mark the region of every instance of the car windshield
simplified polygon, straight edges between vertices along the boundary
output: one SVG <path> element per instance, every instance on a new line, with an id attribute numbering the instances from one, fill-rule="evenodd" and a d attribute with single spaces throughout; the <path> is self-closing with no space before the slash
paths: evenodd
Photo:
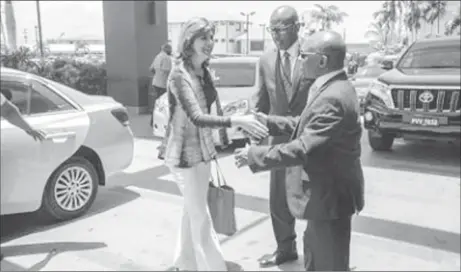
<path id="1" fill-rule="evenodd" d="M 380 75 L 386 71 L 379 66 L 369 66 L 365 67 L 359 68 L 355 76 L 357 78 L 376 78 Z"/>
<path id="2" fill-rule="evenodd" d="M 426 68 L 460 68 L 460 50 L 459 45 L 454 44 L 454 45 L 437 46 L 433 46 L 421 47 L 414 49 L 410 49 L 404 56 L 400 62 L 398 68 L 417 68 L 421 69 Z"/>
<path id="3" fill-rule="evenodd" d="M 210 62 L 210 68 L 215 77 L 215 86 L 218 87 L 232 88 L 233 87 L 252 87 L 255 85 L 256 67 L 256 63 L 252 62 Z"/>

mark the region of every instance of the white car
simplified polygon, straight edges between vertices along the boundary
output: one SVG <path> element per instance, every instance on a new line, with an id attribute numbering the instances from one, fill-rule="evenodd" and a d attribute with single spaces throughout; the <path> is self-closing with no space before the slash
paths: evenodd
<path id="1" fill-rule="evenodd" d="M 259 85 L 259 58 L 255 56 L 238 56 L 234 57 L 223 57 L 210 60 L 210 69 L 215 79 L 215 83 L 222 106 L 224 115 L 227 116 L 237 114 L 244 114 L 250 109 L 250 98 L 258 91 Z M 155 109 L 153 113 L 153 135 L 159 137 L 164 137 L 169 116 L 167 95 L 162 95 L 156 102 Z M 230 141 L 239 141 L 247 139 L 242 132 L 235 128 L 227 128 Z M 212 113 L 216 113 L 216 108 L 214 104 L 212 107 Z M 215 130 L 215 140 L 217 140 L 217 130 Z M 216 141 L 217 146 L 222 144 Z"/>
<path id="2" fill-rule="evenodd" d="M 386 71 L 386 70 L 382 68 L 378 63 L 374 65 L 369 65 L 362 67 L 358 68 L 357 73 L 350 78 L 350 82 L 351 81 L 356 90 L 360 105 L 361 105 L 361 110 L 363 110 L 363 104 L 368 93 L 371 83 L 375 81 L 378 77 Z"/>
<path id="3" fill-rule="evenodd" d="M 132 163 L 134 148 L 134 139 L 129 124 L 129 119 L 125 107 L 110 97 L 85 94 L 53 81 L 13 69 L 1 68 L 1 92 L 17 106 L 31 125 L 45 132 L 46 138 L 41 142 L 36 141 L 20 129 L 2 118 L 1 123 L 1 215 L 40 211 L 54 220 L 65 220 L 77 217 L 85 213 L 91 206 L 97 194 L 98 186 L 105 185 L 109 177 L 127 168 Z"/>

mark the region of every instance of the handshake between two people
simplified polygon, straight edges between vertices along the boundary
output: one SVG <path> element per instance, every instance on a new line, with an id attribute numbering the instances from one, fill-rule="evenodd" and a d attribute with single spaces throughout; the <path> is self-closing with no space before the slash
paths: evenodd
<path id="1" fill-rule="evenodd" d="M 259 143 L 264 139 L 269 136 L 269 131 L 267 127 L 267 116 L 263 113 L 251 111 L 251 112 L 245 115 L 235 116 L 232 117 L 232 121 L 235 126 L 242 130 L 243 134 L 250 139 L 251 143 Z"/>
<path id="2" fill-rule="evenodd" d="M 269 130 L 267 126 L 267 115 L 263 113 L 253 111 L 249 114 L 237 117 L 242 119 L 240 120 L 241 124 L 238 123 L 237 126 L 241 128 L 246 136 L 250 138 L 250 143 L 260 143 L 264 139 L 269 136 Z M 235 158 L 235 165 L 239 168 L 243 167 L 248 165 L 248 154 L 250 146 L 247 144 L 244 148 L 240 148 L 236 149 L 234 154 Z"/>

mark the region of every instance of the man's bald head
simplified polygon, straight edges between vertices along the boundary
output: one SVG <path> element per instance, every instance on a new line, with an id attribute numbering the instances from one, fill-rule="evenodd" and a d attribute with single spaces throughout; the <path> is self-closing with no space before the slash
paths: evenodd
<path id="1" fill-rule="evenodd" d="M 318 53 L 327 57 L 327 67 L 333 70 L 342 69 L 344 66 L 344 61 L 346 54 L 347 49 L 344 41 L 342 37 L 339 33 L 332 31 L 321 31 L 313 34 L 307 39 L 303 40 L 303 44 L 301 46 L 301 51 L 309 53 Z"/>
<path id="2" fill-rule="evenodd" d="M 286 25 L 298 23 L 299 19 L 297 11 L 292 7 L 290 6 L 281 6 L 277 8 L 276 8 L 271 15 L 270 20 L 270 22 L 271 26 L 284 25 Z"/>
<path id="3" fill-rule="evenodd" d="M 283 50 L 287 50 L 294 42 L 298 40 L 299 24 L 299 19 L 297 11 L 293 7 L 289 6 L 280 6 L 274 10 L 270 18 L 270 26 L 269 28 L 273 39 L 278 48 Z"/>

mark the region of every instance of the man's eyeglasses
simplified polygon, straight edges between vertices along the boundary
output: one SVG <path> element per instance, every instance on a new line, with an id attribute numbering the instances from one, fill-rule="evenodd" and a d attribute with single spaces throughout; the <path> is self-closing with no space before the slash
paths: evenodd
<path id="1" fill-rule="evenodd" d="M 274 27 L 275 26 L 269 27 L 267 27 L 266 30 L 271 33 L 277 33 L 286 32 L 291 28 L 296 25 L 294 24 L 289 24 L 289 25 Z"/>
<path id="2" fill-rule="evenodd" d="M 325 58 L 328 57 L 325 54 L 317 52 L 300 52 L 298 56 L 298 58 L 304 60 L 310 57 L 311 56 L 317 55 L 321 56 Z"/>

